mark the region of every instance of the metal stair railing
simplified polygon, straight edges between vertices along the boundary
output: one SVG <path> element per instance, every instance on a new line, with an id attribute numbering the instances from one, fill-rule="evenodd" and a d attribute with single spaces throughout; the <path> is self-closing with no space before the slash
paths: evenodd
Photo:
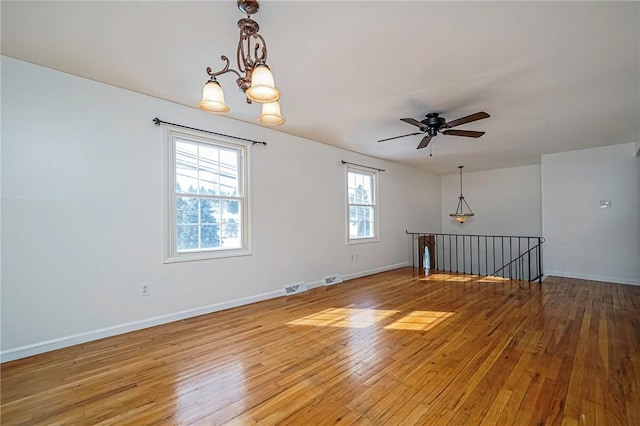
<path id="1" fill-rule="evenodd" d="M 510 268 L 513 266 L 512 270 L 516 272 L 513 273 L 515 280 L 524 280 L 523 272 L 525 271 L 524 263 L 525 255 L 528 259 L 527 260 L 529 264 L 532 252 L 536 257 L 537 253 L 533 251 L 537 251 L 541 249 L 541 244 L 545 241 L 542 238 L 542 241 L 513 260 L 492 273 L 488 276 L 501 276 L 500 273 L 504 276 L 504 272 L 508 267 Z M 541 282 L 542 274 L 541 270 L 535 270 L 539 274 L 534 277 L 530 276 L 531 269 L 528 269 L 529 273 L 527 281 L 537 281 Z"/>
<path id="2" fill-rule="evenodd" d="M 412 237 L 412 266 L 422 266 L 423 251 L 428 250 L 431 258 L 431 268 L 442 271 L 489 276 L 497 276 L 505 278 L 541 282 L 543 274 L 542 261 L 542 245 L 544 241 L 544 237 L 524 236 L 509 236 L 462 234 L 421 233 L 405 231 Z"/>

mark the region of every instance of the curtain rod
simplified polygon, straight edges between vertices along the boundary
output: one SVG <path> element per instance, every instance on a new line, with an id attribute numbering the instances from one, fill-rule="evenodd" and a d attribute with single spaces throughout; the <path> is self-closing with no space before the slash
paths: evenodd
<path id="1" fill-rule="evenodd" d="M 157 127 L 161 124 L 166 124 L 187 129 L 194 130 L 207 133 L 216 135 L 245 141 L 253 143 L 254 145 L 257 144 L 267 145 L 267 143 L 262 141 L 257 141 L 240 137 L 229 135 L 224 134 L 206 130 L 195 128 L 174 123 L 163 121 L 156 117 L 152 120 Z"/>
<path id="2" fill-rule="evenodd" d="M 387 171 L 384 169 L 382 169 L 374 167 L 367 166 L 355 163 L 349 162 L 342 160 L 342 164 L 349 164 L 361 167 L 368 168 L 373 170 L 377 170 L 381 172 Z"/>

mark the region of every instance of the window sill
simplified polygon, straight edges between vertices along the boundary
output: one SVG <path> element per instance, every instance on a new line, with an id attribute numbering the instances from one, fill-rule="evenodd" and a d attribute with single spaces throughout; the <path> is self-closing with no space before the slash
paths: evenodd
<path id="1" fill-rule="evenodd" d="M 377 238 L 372 238 L 354 239 L 350 239 L 347 241 L 347 245 L 353 245 L 371 243 L 379 242 L 381 240 L 380 239 L 376 237 Z"/>
<path id="2" fill-rule="evenodd" d="M 164 261 L 165 264 L 174 263 L 214 259 L 235 257 L 248 256 L 252 255 L 252 250 L 247 250 L 239 249 L 237 250 L 211 251 L 203 252 L 199 252 L 176 254 L 166 257 Z"/>

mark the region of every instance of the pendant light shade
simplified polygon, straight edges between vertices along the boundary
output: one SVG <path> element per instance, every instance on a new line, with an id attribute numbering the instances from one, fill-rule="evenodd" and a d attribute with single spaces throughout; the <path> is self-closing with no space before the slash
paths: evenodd
<path id="1" fill-rule="evenodd" d="M 459 201 L 455 213 L 450 214 L 450 217 L 454 218 L 458 222 L 462 224 L 469 218 L 475 215 L 472 211 L 464 198 L 462 190 L 462 168 L 465 166 L 458 166 L 460 170 L 460 192 Z M 465 205 L 468 211 L 466 214 L 463 209 Z"/>
<path id="2" fill-rule="evenodd" d="M 459 213 L 455 214 L 450 214 L 456 221 L 460 223 L 464 223 L 465 222 L 467 218 L 474 216 L 474 214 L 472 213 Z"/>
<path id="3" fill-rule="evenodd" d="M 277 101 L 269 103 L 262 103 L 262 114 L 259 116 L 258 121 L 264 124 L 275 126 L 283 124 L 285 121 L 281 115 L 279 103 Z"/>
<path id="4" fill-rule="evenodd" d="M 253 101 L 261 103 L 269 103 L 277 101 L 280 96 L 280 92 L 275 87 L 273 75 L 266 64 L 258 64 L 253 70 L 251 76 L 251 86 L 246 91 L 246 96 Z"/>
<path id="5" fill-rule="evenodd" d="M 213 80 L 210 80 L 204 85 L 202 101 L 198 105 L 199 109 L 207 112 L 219 114 L 225 113 L 230 110 L 229 106 L 225 103 L 223 90 L 217 81 Z"/>

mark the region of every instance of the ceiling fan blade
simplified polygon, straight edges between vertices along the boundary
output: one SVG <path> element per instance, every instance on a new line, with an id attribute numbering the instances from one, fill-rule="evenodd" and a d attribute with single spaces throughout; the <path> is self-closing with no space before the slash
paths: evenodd
<path id="1" fill-rule="evenodd" d="M 380 140 L 377 141 L 379 142 L 387 141 L 391 140 L 401 138 L 408 136 L 411 136 L 421 134 L 421 132 L 414 132 L 416 133 L 412 133 L 399 136 L 388 138 Z"/>
<path id="2" fill-rule="evenodd" d="M 458 130 L 445 130 L 440 133 L 447 135 L 460 136 L 466 137 L 477 138 L 478 138 L 485 134 L 485 132 L 476 131 Z"/>
<path id="3" fill-rule="evenodd" d="M 425 136 L 417 147 L 416 149 L 420 149 L 424 148 L 428 146 L 432 138 L 431 136 Z"/>
<path id="4" fill-rule="evenodd" d="M 419 121 L 412 118 L 401 118 L 400 120 L 409 124 L 422 128 L 426 128 L 427 126 L 423 123 Z"/>
<path id="5" fill-rule="evenodd" d="M 456 126 L 483 119 L 491 117 L 488 113 L 484 112 L 477 112 L 479 113 L 472 114 L 446 123 L 445 126 L 448 128 L 456 127 Z"/>

